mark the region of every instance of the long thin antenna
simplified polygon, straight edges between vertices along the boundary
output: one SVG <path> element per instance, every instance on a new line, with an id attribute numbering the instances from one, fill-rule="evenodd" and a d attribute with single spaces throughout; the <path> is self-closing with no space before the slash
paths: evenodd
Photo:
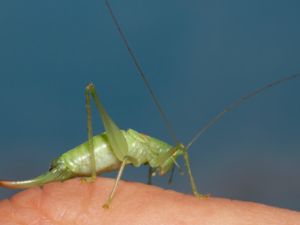
<path id="1" fill-rule="evenodd" d="M 129 45 L 129 43 L 116 17 L 113 12 L 109 2 L 109 0 L 105 0 L 105 4 L 108 9 L 108 10 L 119 33 L 134 63 L 137 70 L 150 94 L 152 99 L 158 110 L 171 137 L 175 143 L 179 143 L 179 142 L 173 128 L 159 102 L 146 77 L 138 60 L 133 51 Z"/>
<path id="2" fill-rule="evenodd" d="M 203 127 L 198 130 L 198 131 L 191 140 L 186 147 L 186 150 L 190 148 L 199 137 L 208 129 L 212 126 L 224 116 L 224 114 L 231 111 L 237 107 L 242 103 L 247 100 L 263 92 L 272 87 L 283 83 L 300 77 L 300 73 L 289 76 L 285 77 L 284 77 L 278 80 L 276 80 L 264 86 L 253 91 L 246 95 L 241 97 L 237 100 L 232 103 L 225 108 L 212 119 Z"/>

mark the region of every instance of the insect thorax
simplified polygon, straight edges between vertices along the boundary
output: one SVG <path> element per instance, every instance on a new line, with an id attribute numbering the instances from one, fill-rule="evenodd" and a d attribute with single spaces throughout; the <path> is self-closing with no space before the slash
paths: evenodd
<path id="1" fill-rule="evenodd" d="M 137 160 L 137 163 L 133 166 L 139 166 L 142 164 L 149 164 L 153 168 L 158 170 L 161 175 L 162 175 L 171 169 L 177 157 L 183 153 L 183 150 L 180 145 L 173 147 L 165 142 L 160 140 L 138 132 L 129 128 L 124 134 L 128 145 L 129 152 L 129 156 L 130 156 Z"/>

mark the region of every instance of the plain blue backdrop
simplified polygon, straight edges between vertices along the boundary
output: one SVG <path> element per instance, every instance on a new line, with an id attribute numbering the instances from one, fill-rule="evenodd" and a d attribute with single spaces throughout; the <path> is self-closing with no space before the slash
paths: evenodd
<path id="1" fill-rule="evenodd" d="M 48 169 L 51 160 L 87 139 L 84 88 L 91 81 L 95 84 L 108 112 L 122 129 L 132 128 L 167 141 L 171 141 L 156 109 L 135 69 L 106 9 L 102 0 L 53 0 L 49 1 L 31 0 L 1 0 L 0 9 L 0 179 L 25 179 L 38 175 Z M 113 8 L 123 27 L 134 50 L 138 56 L 151 84 L 182 142 L 188 142 L 197 129 L 227 105 L 242 95 L 278 78 L 300 72 L 300 13 L 300 2 L 296 0 L 281 1 L 277 0 L 226 1 L 218 0 L 179 1 L 143 0 L 110 0 Z M 227 115 L 204 135 L 190 150 L 192 168 L 201 191 L 216 196 L 259 202 L 292 209 L 300 210 L 300 103 L 300 79 L 274 88 L 258 96 Z M 177 173 L 171 186 L 166 185 L 168 177 L 154 178 L 154 184 L 190 194 L 188 178 Z M 126 168 L 124 179 L 146 182 L 147 168 Z M 94 127 L 97 132 L 104 131 L 100 120 L 94 112 Z M 0 198 L 12 196 L 13 191 L 0 189 Z"/>

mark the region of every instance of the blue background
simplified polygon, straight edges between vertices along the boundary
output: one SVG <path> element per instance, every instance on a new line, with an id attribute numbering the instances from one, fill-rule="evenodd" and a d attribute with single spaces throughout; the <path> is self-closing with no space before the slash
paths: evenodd
<path id="1" fill-rule="evenodd" d="M 103 1 L 63 0 L 42 1 L 38 0 L 0 0 L 0 144 L 0 178 L 5 179 L 23 179 L 33 177 L 47 170 L 51 160 L 87 139 L 84 88 L 90 81 L 94 82 L 109 113 L 121 128 L 132 128 L 162 139 L 171 142 L 159 115 L 133 65 L 105 7 Z M 138 56 L 151 84 L 182 142 L 187 143 L 198 128 L 232 101 L 254 89 L 280 77 L 300 72 L 300 16 L 299 12 L 300 2 L 295 0 L 210 1 L 112 0 L 112 5 L 123 27 L 134 50 Z M 201 191 L 216 196 L 259 202 L 292 209 L 300 210 L 300 103 L 300 78 L 272 89 L 248 102 L 226 116 L 205 134 L 190 150 L 193 172 Z M 155 184 L 182 192 L 190 193 L 187 176 L 179 176 L 177 172 L 173 186 L 166 185 L 168 177 L 154 178 Z M 146 182 L 147 168 L 127 168 L 124 179 Z M 100 119 L 94 114 L 94 126 L 97 133 L 103 130 Z M 0 198 L 12 196 L 13 191 L 0 189 Z"/>

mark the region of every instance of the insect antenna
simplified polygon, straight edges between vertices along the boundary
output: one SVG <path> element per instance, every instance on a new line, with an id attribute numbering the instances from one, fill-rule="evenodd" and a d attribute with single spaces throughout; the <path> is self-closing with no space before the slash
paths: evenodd
<path id="1" fill-rule="evenodd" d="M 208 122 L 203 127 L 199 129 L 188 144 L 187 144 L 185 149 L 188 150 L 198 139 L 205 132 L 222 118 L 226 113 L 231 111 L 236 108 L 242 103 L 259 94 L 273 87 L 283 83 L 300 77 L 300 73 L 292 75 L 290 75 L 274 81 L 249 93 L 248 94 L 241 97 L 237 100 L 233 102 L 226 107 Z"/>
<path id="2" fill-rule="evenodd" d="M 114 23 L 121 37 L 121 38 L 125 45 L 131 58 L 132 58 L 134 64 L 148 91 L 149 92 L 152 99 L 158 110 L 166 128 L 167 128 L 169 134 L 173 140 L 175 144 L 179 143 L 178 139 L 172 126 L 158 100 L 158 99 L 155 94 L 149 83 L 143 70 L 136 56 L 131 48 L 123 30 L 121 26 L 113 12 L 112 8 L 110 5 L 109 0 L 105 0 L 105 4 Z"/>

